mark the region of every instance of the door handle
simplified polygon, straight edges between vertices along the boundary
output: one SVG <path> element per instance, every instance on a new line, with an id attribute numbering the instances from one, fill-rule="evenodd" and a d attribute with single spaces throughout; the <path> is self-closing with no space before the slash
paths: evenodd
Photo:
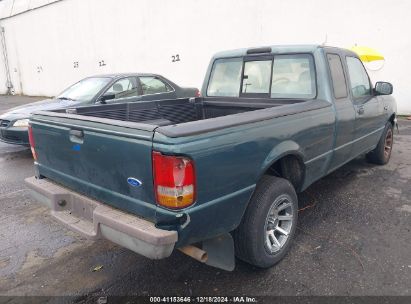
<path id="1" fill-rule="evenodd" d="M 387 106 L 389 105 L 384 105 L 384 110 L 387 111 L 389 107 Z"/>
<path id="2" fill-rule="evenodd" d="M 364 114 L 364 106 L 363 108 L 362 106 L 358 108 L 357 113 L 360 115 Z"/>

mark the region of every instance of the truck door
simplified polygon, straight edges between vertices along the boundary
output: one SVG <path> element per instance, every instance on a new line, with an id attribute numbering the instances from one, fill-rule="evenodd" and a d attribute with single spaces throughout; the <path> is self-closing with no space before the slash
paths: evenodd
<path id="1" fill-rule="evenodd" d="M 333 53 L 328 53 L 327 55 L 330 71 L 333 89 L 333 93 L 336 116 L 336 134 L 334 148 L 334 154 L 330 166 L 330 171 L 338 167 L 348 160 L 352 158 L 352 143 L 354 139 L 355 131 L 354 120 L 355 122 L 355 110 L 347 89 L 347 80 L 345 76 L 342 61 L 340 55 Z"/>
<path id="2" fill-rule="evenodd" d="M 356 111 L 355 128 L 355 136 L 353 146 L 353 150 L 354 156 L 356 156 L 373 149 L 378 142 L 384 127 L 383 116 L 383 104 L 380 99 L 373 95 L 370 79 L 362 63 L 358 58 L 350 56 L 346 56 L 346 61 L 349 81 L 350 93 Z"/>

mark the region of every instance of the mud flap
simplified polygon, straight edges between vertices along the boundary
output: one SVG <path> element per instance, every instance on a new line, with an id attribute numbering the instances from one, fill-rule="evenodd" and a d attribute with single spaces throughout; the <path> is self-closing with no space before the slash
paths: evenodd
<path id="1" fill-rule="evenodd" d="M 235 263 L 234 244 L 231 234 L 227 233 L 214 238 L 203 241 L 202 245 L 202 249 L 207 252 L 208 258 L 205 264 L 228 271 L 233 271 L 235 267 Z"/>

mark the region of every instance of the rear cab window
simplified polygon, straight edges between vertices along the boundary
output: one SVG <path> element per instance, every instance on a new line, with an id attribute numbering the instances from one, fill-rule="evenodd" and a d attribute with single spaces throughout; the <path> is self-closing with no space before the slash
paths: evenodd
<path id="1" fill-rule="evenodd" d="M 254 60 L 250 61 L 244 61 L 244 69 L 241 94 L 269 94 L 270 90 L 270 84 L 272 64 L 272 60 Z"/>
<path id="2" fill-rule="evenodd" d="M 233 97 L 239 97 L 239 94 L 241 82 L 241 77 L 243 61 L 242 58 L 229 58 L 227 59 L 217 59 L 214 63 L 210 78 L 209 84 L 207 90 L 207 96 Z"/>
<path id="3" fill-rule="evenodd" d="M 279 99 L 311 99 L 316 97 L 316 79 L 314 61 L 312 54 L 283 54 L 285 55 L 263 56 L 256 56 L 249 58 L 245 57 L 216 59 L 213 65 L 207 90 L 207 96 L 214 97 L 257 97 Z"/>
<path id="4" fill-rule="evenodd" d="M 293 55 L 278 55 L 274 57 L 273 74 L 271 88 L 271 98 L 292 98 L 311 99 L 316 96 L 316 81 L 314 63 L 313 57 L 311 55 L 299 54 Z"/>

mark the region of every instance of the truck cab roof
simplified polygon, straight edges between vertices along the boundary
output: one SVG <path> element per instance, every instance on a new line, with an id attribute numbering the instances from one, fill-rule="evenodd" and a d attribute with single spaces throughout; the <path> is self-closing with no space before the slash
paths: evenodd
<path id="1" fill-rule="evenodd" d="M 217 53 L 213 56 L 213 59 L 231 57 L 237 57 L 249 55 L 274 54 L 291 53 L 313 53 L 319 49 L 329 49 L 338 52 L 344 52 L 345 54 L 357 57 L 355 53 L 347 49 L 335 47 L 312 44 L 313 45 L 274 45 L 268 46 L 247 48 L 243 48 L 231 50 L 222 51 Z"/>

